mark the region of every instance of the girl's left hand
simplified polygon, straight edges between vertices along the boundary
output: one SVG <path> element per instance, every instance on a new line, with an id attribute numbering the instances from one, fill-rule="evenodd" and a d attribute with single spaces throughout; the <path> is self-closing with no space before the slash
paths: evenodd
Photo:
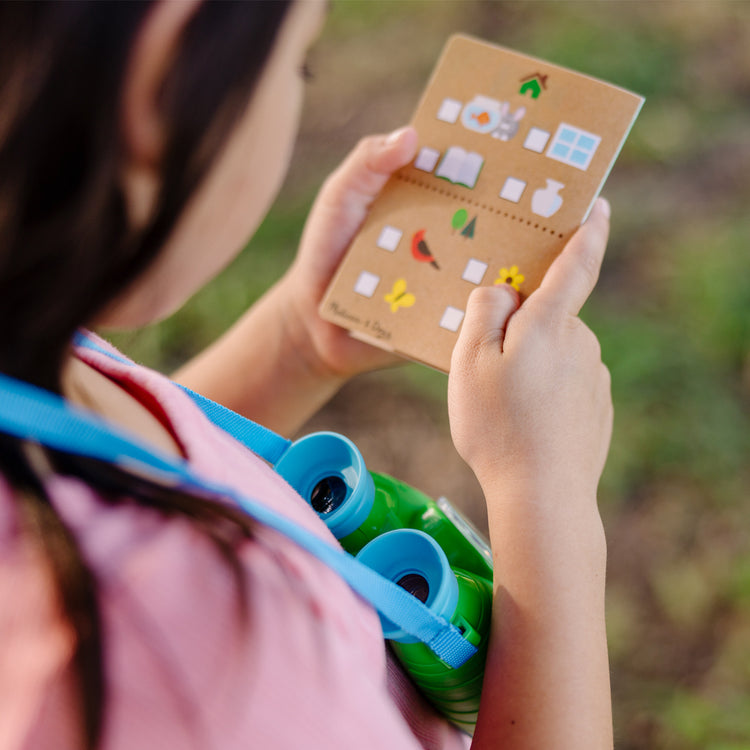
<path id="1" fill-rule="evenodd" d="M 295 317 L 294 328 L 301 326 L 306 333 L 315 367 L 342 378 L 394 364 L 401 359 L 394 355 L 354 339 L 347 330 L 323 320 L 318 314 L 318 306 L 343 256 L 363 222 L 371 204 L 394 172 L 407 164 L 415 157 L 418 137 L 414 128 L 407 127 L 395 131 L 387 136 L 370 136 L 362 139 L 337 170 L 329 176 L 318 195 L 306 223 L 297 257 L 281 283 L 288 310 Z"/>

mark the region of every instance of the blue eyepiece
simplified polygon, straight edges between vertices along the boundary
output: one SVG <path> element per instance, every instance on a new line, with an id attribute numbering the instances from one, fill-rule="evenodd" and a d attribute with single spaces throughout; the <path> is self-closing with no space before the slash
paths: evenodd
<path id="1" fill-rule="evenodd" d="M 458 602 L 458 583 L 444 552 L 436 541 L 424 532 L 412 529 L 398 529 L 380 535 L 367 544 L 356 556 L 361 562 L 403 588 L 419 599 L 438 616 L 450 620 L 454 613 Z M 381 624 L 386 638 L 405 643 L 414 643 L 419 640 L 399 628 L 391 621 L 381 615 Z"/>
<path id="2" fill-rule="evenodd" d="M 308 435 L 293 443 L 275 466 L 276 470 L 315 510 L 337 538 L 342 538 L 353 532 L 365 521 L 373 506 L 375 490 L 373 480 L 366 468 L 363 458 L 354 443 L 344 436 L 331 432 L 319 432 Z"/>

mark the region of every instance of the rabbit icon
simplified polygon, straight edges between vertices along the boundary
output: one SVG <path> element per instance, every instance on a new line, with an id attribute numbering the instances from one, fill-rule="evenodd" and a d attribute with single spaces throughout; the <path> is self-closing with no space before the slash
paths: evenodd
<path id="1" fill-rule="evenodd" d="M 492 137 L 497 138 L 503 141 L 508 141 L 514 137 L 518 131 L 520 122 L 526 113 L 526 108 L 523 106 L 511 113 L 509 102 L 502 102 L 500 109 L 500 117 L 499 122 L 492 133 Z"/>

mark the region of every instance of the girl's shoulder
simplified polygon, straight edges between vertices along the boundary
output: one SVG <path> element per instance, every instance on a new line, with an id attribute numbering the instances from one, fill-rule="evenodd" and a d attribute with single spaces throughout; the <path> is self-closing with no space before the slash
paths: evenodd
<path id="1" fill-rule="evenodd" d="M 418 748 L 417 734 L 424 748 L 462 747 L 459 736 L 423 702 L 397 667 L 388 661 L 377 616 L 335 573 L 280 534 L 256 523 L 251 538 L 239 544 L 240 579 L 204 532 L 187 518 L 168 517 L 130 501 L 112 503 L 77 478 L 56 476 L 47 483 L 48 496 L 77 541 L 86 562 L 95 574 L 105 635 L 105 659 L 108 688 L 107 748 L 151 746 L 157 736 L 163 746 L 220 746 L 225 750 L 253 745 L 286 748 L 309 747 Z M 36 744 L 64 748 L 65 686 L 74 644 L 57 611 L 43 561 L 23 543 L 13 492 L 0 476 L 0 613 L 2 643 L 19 643 L 19 649 L 0 649 L 17 660 L 2 665 L 4 675 L 22 671 L 27 660 L 32 667 L 18 683 L 14 702 L 0 701 L 0 714 L 12 708 L 20 738 L 40 731 L 39 715 L 51 733 Z M 330 534 L 315 513 L 267 464 L 206 419 L 189 397 L 164 376 L 106 352 L 84 349 L 77 354 L 133 394 L 169 426 L 194 468 L 214 481 L 230 485 L 323 537 Z"/>

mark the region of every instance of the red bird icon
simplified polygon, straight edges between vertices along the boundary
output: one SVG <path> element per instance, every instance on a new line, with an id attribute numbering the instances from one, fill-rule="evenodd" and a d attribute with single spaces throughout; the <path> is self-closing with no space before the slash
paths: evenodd
<path id="1" fill-rule="evenodd" d="M 412 256 L 419 262 L 428 262 L 435 268 L 439 270 L 439 266 L 423 238 L 427 230 L 419 230 L 413 235 L 411 245 Z"/>

